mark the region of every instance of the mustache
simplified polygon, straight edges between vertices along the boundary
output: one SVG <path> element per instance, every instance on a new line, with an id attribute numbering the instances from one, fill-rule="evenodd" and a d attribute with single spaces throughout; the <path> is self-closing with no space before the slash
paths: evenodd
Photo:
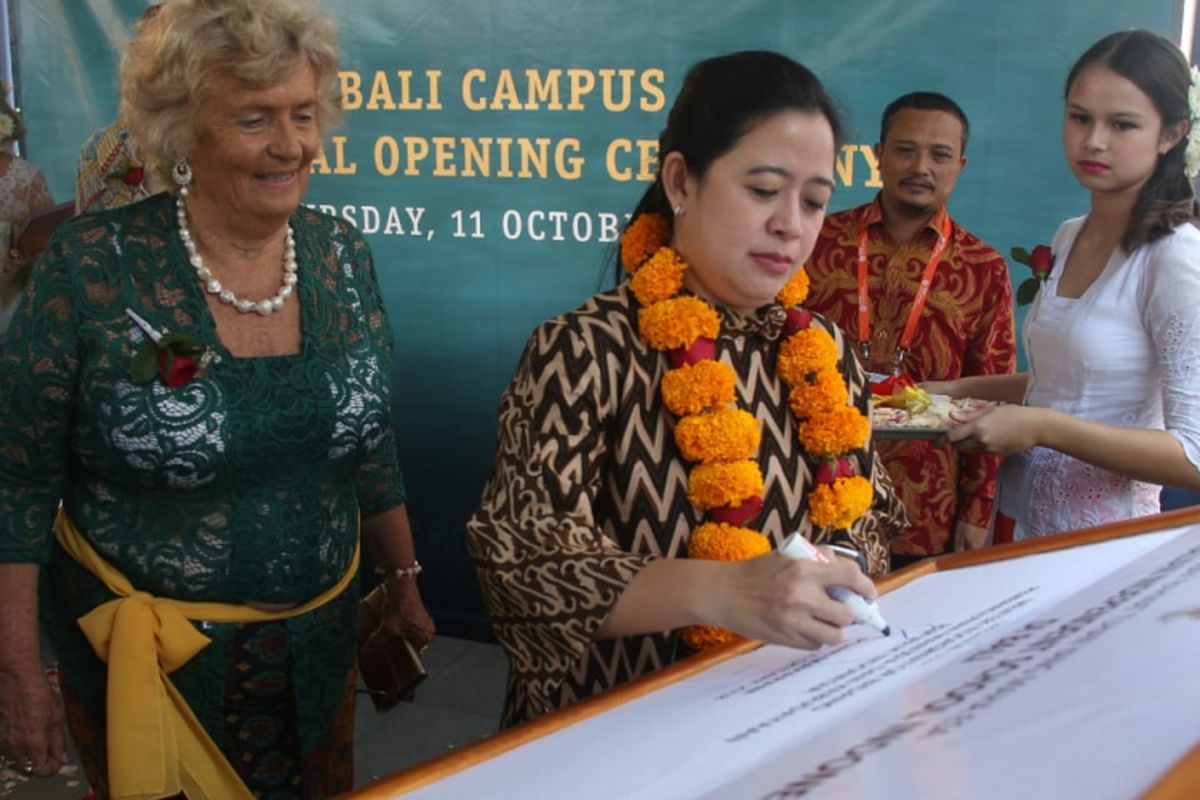
<path id="1" fill-rule="evenodd" d="M 935 187 L 932 182 L 922 178 L 908 178 L 900 181 L 901 186 L 912 186 L 921 187 L 931 190 Z"/>

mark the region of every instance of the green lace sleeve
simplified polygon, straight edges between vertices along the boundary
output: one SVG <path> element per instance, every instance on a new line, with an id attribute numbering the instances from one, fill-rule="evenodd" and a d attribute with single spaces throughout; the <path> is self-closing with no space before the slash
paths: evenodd
<path id="1" fill-rule="evenodd" d="M 383 383 L 386 408 L 392 409 L 391 388 L 396 377 L 390 373 L 395 369 L 393 335 L 379 287 L 373 259 L 369 247 L 355 229 L 339 222 L 348 241 L 350 259 L 360 287 L 362 307 L 371 341 L 368 346 L 380 354 L 380 361 L 389 376 Z M 385 511 L 406 501 L 406 493 L 398 462 L 392 417 L 380 420 L 379 434 L 377 440 L 360 467 L 356 486 L 362 515 L 366 517 Z"/>
<path id="2" fill-rule="evenodd" d="M 57 238 L 38 261 L 4 339 L 0 341 L 0 562 L 46 562 L 50 557 L 50 525 L 59 501 L 66 472 L 68 432 L 71 403 L 80 362 L 77 351 L 77 304 L 67 250 Z"/>

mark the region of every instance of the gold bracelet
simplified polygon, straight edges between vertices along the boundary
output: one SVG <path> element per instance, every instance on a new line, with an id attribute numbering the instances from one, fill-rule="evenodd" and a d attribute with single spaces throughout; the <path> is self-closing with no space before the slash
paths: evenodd
<path id="1" fill-rule="evenodd" d="M 412 566 L 392 569 L 387 569 L 380 567 L 376 567 L 374 571 L 376 575 L 399 579 L 414 578 L 423 571 L 422 565 L 414 559 Z"/>

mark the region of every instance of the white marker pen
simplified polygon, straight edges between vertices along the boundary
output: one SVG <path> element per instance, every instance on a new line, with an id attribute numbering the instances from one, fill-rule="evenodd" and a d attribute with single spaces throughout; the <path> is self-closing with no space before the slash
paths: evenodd
<path id="1" fill-rule="evenodd" d="M 876 629 L 886 636 L 890 635 L 890 627 L 881 615 L 878 605 L 874 600 L 869 600 L 847 588 L 842 586 L 833 586 L 828 589 L 828 594 L 834 599 L 846 605 L 852 610 L 856 622 L 867 625 Z M 826 563 L 830 560 L 798 532 L 792 532 L 779 549 L 780 553 L 791 558 Z"/>

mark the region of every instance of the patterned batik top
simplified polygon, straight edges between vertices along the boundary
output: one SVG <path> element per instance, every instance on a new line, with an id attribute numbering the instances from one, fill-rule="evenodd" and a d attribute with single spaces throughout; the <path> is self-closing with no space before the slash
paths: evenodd
<path id="1" fill-rule="evenodd" d="M 94 132 L 82 146 L 78 159 L 75 204 L 76 214 L 80 215 L 96 211 L 111 209 L 140 200 L 163 189 L 134 154 L 128 131 L 119 123 L 113 123 Z"/>
<path id="2" fill-rule="evenodd" d="M 510 672 L 503 723 L 514 725 L 667 665 L 678 657 L 677 632 L 591 641 L 629 582 L 652 558 L 685 556 L 689 533 L 705 520 L 702 510 L 687 502 L 688 462 L 678 453 L 673 434 L 677 418 L 663 406 L 659 382 L 670 367 L 667 354 L 646 347 L 637 331 L 637 306 L 625 283 L 613 292 L 597 295 L 576 311 L 544 322 L 532 336 L 499 409 L 499 442 L 493 470 L 479 509 L 468 523 L 468 543 L 496 634 L 509 656 Z M 747 316 L 724 311 L 717 356 L 737 372 L 739 404 L 760 420 L 763 438 L 757 457 L 765 480 L 764 511 L 752 525 L 767 534 L 777 547 L 787 533 L 799 529 L 817 543 L 831 540 L 827 530 L 814 530 L 808 518 L 806 496 L 813 481 L 775 365 L 785 313 L 777 304 Z M 887 570 L 888 539 L 905 525 L 904 510 L 870 447 L 852 456 L 860 473 L 870 478 L 876 490 L 871 510 L 838 538 L 866 552 L 873 575 Z M 845 340 L 831 323 L 817 319 L 835 338 L 853 402 L 865 412 L 864 376 Z"/>
<path id="3" fill-rule="evenodd" d="M 392 342 L 368 247 L 353 227 L 302 207 L 292 217 L 299 279 L 295 302 L 301 303 L 302 347 L 297 355 L 237 358 L 224 348 L 178 233 L 173 197 L 160 195 L 130 206 L 75 219 L 62 227 L 36 265 L 0 355 L 0 562 L 47 562 L 54 548 L 49 531 L 59 500 L 93 547 L 143 591 L 181 599 L 297 603 L 314 597 L 340 579 L 349 564 L 357 542 L 357 519 L 403 503 L 404 491 L 395 456 L 390 399 Z M 188 334 L 220 355 L 210 374 L 170 389 L 159 378 L 140 385 L 130 380 L 130 363 L 147 339 L 125 311 L 130 308 L 154 326 Z"/>
<path id="4" fill-rule="evenodd" d="M 1005 261 L 995 250 L 952 221 L 952 233 L 934 275 L 904 370 L 916 381 L 945 380 L 974 375 L 1009 374 L 1016 368 L 1016 350 L 1011 283 Z M 868 232 L 868 288 L 871 300 L 871 357 L 865 366 L 873 371 L 887 374 L 947 210 L 943 208 L 911 241 L 897 245 L 887 232 L 877 199 L 872 203 L 828 216 L 806 268 L 812 281 L 807 306 L 835 321 L 855 342 L 859 339 L 857 268 L 859 227 L 865 211 L 872 211 Z M 980 454 L 960 455 L 951 446 L 938 447 L 928 440 L 879 442 L 879 452 L 906 507 L 912 525 L 892 543 L 893 553 L 923 557 L 952 550 L 953 532 L 959 520 L 986 529 L 991 523 L 999 458 Z"/>

